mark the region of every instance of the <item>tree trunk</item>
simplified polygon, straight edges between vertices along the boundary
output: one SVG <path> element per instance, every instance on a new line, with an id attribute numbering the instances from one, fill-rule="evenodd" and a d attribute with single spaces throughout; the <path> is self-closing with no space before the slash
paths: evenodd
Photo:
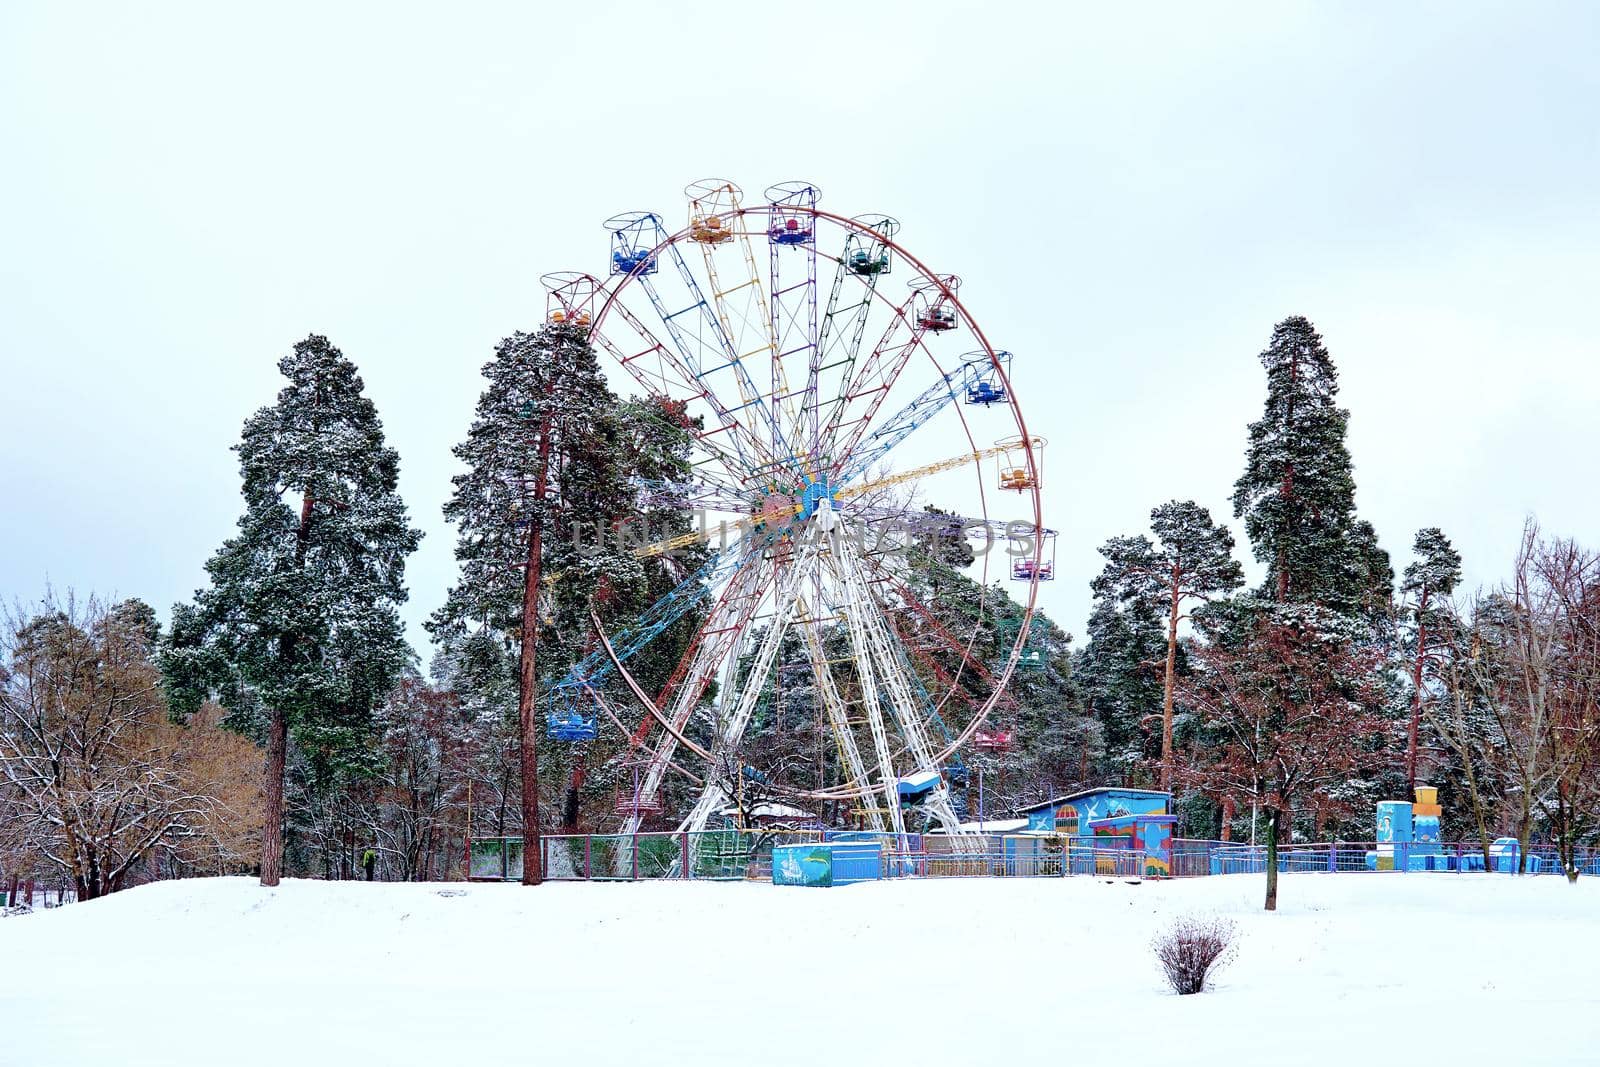
<path id="1" fill-rule="evenodd" d="M 1491 841 L 1488 833 L 1485 806 L 1477 787 L 1476 778 L 1471 763 L 1470 757 L 1463 754 L 1463 761 L 1469 792 L 1469 798 L 1472 805 L 1482 853 L 1485 873 L 1491 873 L 1490 851 Z"/>
<path id="2" fill-rule="evenodd" d="M 548 484 L 550 421 L 547 417 L 541 429 L 535 491 L 536 510 L 532 516 L 522 610 L 522 636 L 520 662 L 519 711 L 522 787 L 523 864 L 522 884 L 532 886 L 542 883 L 542 852 L 540 838 L 538 757 L 539 726 L 536 713 L 536 654 L 538 634 L 538 600 L 541 572 L 543 507 Z"/>
<path id="3" fill-rule="evenodd" d="M 586 778 L 584 758 L 580 755 L 574 765 L 565 799 L 562 824 L 567 833 L 576 832 L 580 810 L 580 793 Z"/>
<path id="4" fill-rule="evenodd" d="M 1526 870 L 1528 842 L 1531 836 L 1531 828 L 1533 816 L 1531 804 L 1528 798 L 1531 793 L 1531 783 L 1524 789 L 1521 813 L 1518 826 L 1518 853 L 1516 873 L 1521 876 Z"/>
<path id="5" fill-rule="evenodd" d="M 1164 681 L 1162 760 L 1159 788 L 1164 791 L 1171 791 L 1173 742 L 1173 726 L 1175 671 L 1175 658 L 1178 625 L 1180 616 L 1181 572 L 1175 565 L 1171 577 L 1171 594 Z"/>
<path id="6" fill-rule="evenodd" d="M 1428 604 L 1428 589 L 1424 586 L 1421 593 L 1418 610 L 1418 638 L 1417 653 L 1413 668 L 1413 689 L 1412 713 L 1409 724 L 1406 766 L 1408 796 L 1415 797 L 1419 729 L 1422 710 L 1422 682 L 1426 651 L 1426 625 L 1423 619 Z"/>
<path id="7" fill-rule="evenodd" d="M 1279 874 L 1278 869 L 1278 837 L 1280 821 L 1277 811 L 1268 809 L 1268 825 L 1266 867 L 1266 891 L 1264 909 L 1275 912 L 1277 905 Z"/>
<path id="8" fill-rule="evenodd" d="M 287 743 L 287 717 L 282 708 L 270 708 L 265 791 L 265 819 L 263 828 L 260 885 L 267 887 L 277 886 L 281 880 L 283 856 L 283 828 L 285 813 L 285 790 Z M 296 567 L 303 566 L 308 546 L 309 532 L 314 512 L 314 499 L 309 492 L 303 496 L 299 521 L 296 533 Z M 295 640 L 293 634 L 282 637 L 279 644 L 279 655 L 286 666 L 293 664 Z"/>
<path id="9" fill-rule="evenodd" d="M 277 886 L 281 879 L 283 854 L 283 827 L 285 811 L 284 786 L 286 770 L 287 720 L 283 710 L 274 707 L 270 713 L 266 761 L 265 804 L 265 820 L 263 825 L 260 885 L 268 887 Z"/>

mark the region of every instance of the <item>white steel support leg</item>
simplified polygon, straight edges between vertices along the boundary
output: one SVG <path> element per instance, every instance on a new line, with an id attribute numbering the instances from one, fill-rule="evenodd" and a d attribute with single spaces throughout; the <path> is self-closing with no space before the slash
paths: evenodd
<path id="1" fill-rule="evenodd" d="M 829 670 L 825 651 L 813 627 L 807 627 L 805 633 L 808 655 L 817 687 L 825 708 L 838 747 L 848 772 L 859 786 L 866 787 L 870 781 L 857 743 L 848 721 L 848 711 Z M 881 813 L 873 806 L 867 809 L 870 828 L 877 832 L 883 832 L 885 828 Z"/>
<path id="2" fill-rule="evenodd" d="M 849 590 L 847 580 L 845 609 L 848 629 L 862 694 L 862 702 L 878 759 L 885 805 L 890 814 L 892 827 L 898 845 L 903 847 L 905 830 L 899 802 L 898 782 L 883 720 L 880 697 L 866 634 L 862 626 L 860 614 L 849 602 Z M 836 567 L 848 568 L 851 564 L 836 557 L 834 561 Z"/>
<path id="3" fill-rule="evenodd" d="M 859 617 L 858 624 L 882 682 L 883 689 L 894 712 L 914 765 L 910 770 L 939 772 L 922 713 L 914 696 L 905 666 L 896 652 L 897 644 L 864 575 L 860 562 L 846 545 L 843 569 L 850 594 L 846 601 L 848 611 Z M 960 823 L 947 789 L 942 782 L 923 804 L 947 834 L 961 836 Z"/>
<path id="4" fill-rule="evenodd" d="M 815 553 L 807 553 L 795 561 L 777 593 L 774 613 L 764 640 L 744 681 L 743 692 L 739 693 L 732 712 L 723 723 L 712 754 L 719 761 L 730 760 L 737 751 L 745 729 L 764 688 L 798 602 L 798 577 L 802 571 L 813 563 Z M 701 831 L 711 816 L 728 799 L 726 788 L 716 775 L 714 766 L 697 803 L 678 828 L 681 833 Z"/>

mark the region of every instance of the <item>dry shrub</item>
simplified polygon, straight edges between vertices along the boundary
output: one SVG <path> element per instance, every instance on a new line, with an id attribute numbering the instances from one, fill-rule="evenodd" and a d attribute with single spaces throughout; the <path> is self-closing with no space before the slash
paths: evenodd
<path id="1" fill-rule="evenodd" d="M 1185 916 L 1178 919 L 1167 929 L 1155 937 L 1151 945 L 1175 993 L 1186 995 L 1204 992 L 1213 971 L 1231 962 L 1235 954 L 1236 927 L 1231 921 L 1218 917 Z"/>

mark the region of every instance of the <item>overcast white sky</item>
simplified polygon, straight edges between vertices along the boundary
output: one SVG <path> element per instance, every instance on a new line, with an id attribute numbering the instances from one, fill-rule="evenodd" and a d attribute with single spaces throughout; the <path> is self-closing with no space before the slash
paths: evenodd
<path id="1" fill-rule="evenodd" d="M 410 568 L 412 640 L 453 576 L 452 533 L 438 515 L 487 356 L 498 337 L 540 321 L 543 271 L 604 268 L 606 216 L 641 207 L 679 218 L 686 181 L 727 176 L 753 191 L 791 177 L 815 181 L 831 211 L 897 215 L 905 244 L 936 269 L 963 276 L 962 297 L 996 345 L 1012 350 L 1029 428 L 1046 436 L 1046 522 L 1061 531 L 1057 580 L 1041 602 L 1080 638 L 1100 542 L 1142 528 L 1151 506 L 1194 497 L 1222 517 L 1265 386 L 1256 358 L 1277 319 L 1304 313 L 1320 328 L 1342 373 L 1362 510 L 1401 567 L 1418 526 L 1441 525 L 1464 553 L 1471 583 L 1498 580 L 1529 512 L 1553 531 L 1600 543 L 1594 456 L 1600 437 L 1600 64 L 1600 5 L 1435 3 L 743 5 L 69 5 L 10 1 L 0 15 L 0 347 L 6 403 L 0 426 L 0 595 L 33 599 L 49 583 L 170 603 L 188 597 L 240 511 L 233 445 L 243 419 L 277 392 L 276 359 L 307 332 L 326 332 L 359 366 L 402 461 L 402 493 L 428 536 Z"/>

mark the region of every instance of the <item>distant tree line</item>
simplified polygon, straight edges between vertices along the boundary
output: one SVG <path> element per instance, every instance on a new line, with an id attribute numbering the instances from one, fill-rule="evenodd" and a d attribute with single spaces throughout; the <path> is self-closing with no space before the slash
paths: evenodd
<path id="1" fill-rule="evenodd" d="M 620 538 L 579 535 L 634 526 L 667 536 L 688 531 L 690 517 L 634 486 L 686 479 L 694 426 L 680 404 L 612 395 L 582 325 L 553 323 L 502 340 L 488 363 L 445 515 L 456 526 L 458 578 L 426 625 L 435 643 L 425 673 L 400 624 L 406 561 L 420 541 L 397 491 L 399 462 L 353 363 L 314 334 L 279 361 L 285 383 L 275 402 L 247 418 L 238 446 L 243 506 L 236 531 L 206 563 L 209 582 L 161 628 L 148 605 L 53 599 L 9 611 L 0 635 L 0 875 L 69 882 L 85 898 L 157 877 L 249 871 L 273 885 L 285 874 L 330 878 L 462 878 L 468 837 L 600 828 L 628 777 L 627 739 L 606 728 L 593 740 L 540 750 L 551 684 L 596 647 L 590 613 L 620 627 L 700 570 L 707 547 L 639 560 Z M 1297 316 L 1278 324 L 1262 357 L 1268 387 L 1231 500 L 1265 579 L 1248 589 L 1231 532 L 1192 500 L 1154 507 L 1148 529 L 1108 538 L 1083 645 L 1039 612 L 1027 627 L 1028 662 L 1013 673 L 991 720 L 1011 741 L 971 751 L 956 787 L 970 815 L 993 818 L 1061 792 L 1103 783 L 1174 790 L 1181 836 L 1285 842 L 1370 837 L 1372 804 L 1425 781 L 1440 787 L 1448 836 L 1482 845 L 1502 834 L 1554 842 L 1568 863 L 1600 830 L 1600 556 L 1529 524 L 1506 583 L 1474 594 L 1461 591 L 1461 558 L 1440 529 L 1418 530 L 1399 581 L 1372 525 L 1360 518 L 1335 365 L 1311 323 Z M 971 547 L 933 522 L 913 538 L 896 626 L 918 680 L 958 701 L 982 703 L 988 678 L 971 663 L 997 664 L 1023 631 L 1025 612 L 1003 587 L 970 578 Z M 751 763 L 788 768 L 795 786 L 840 780 L 814 683 L 794 677 L 752 719 L 743 754 Z M 649 692 L 667 688 L 702 616 L 689 610 L 630 664 Z M 661 825 L 688 799 L 669 778 Z M 973 635 L 964 657 L 941 634 Z"/>

